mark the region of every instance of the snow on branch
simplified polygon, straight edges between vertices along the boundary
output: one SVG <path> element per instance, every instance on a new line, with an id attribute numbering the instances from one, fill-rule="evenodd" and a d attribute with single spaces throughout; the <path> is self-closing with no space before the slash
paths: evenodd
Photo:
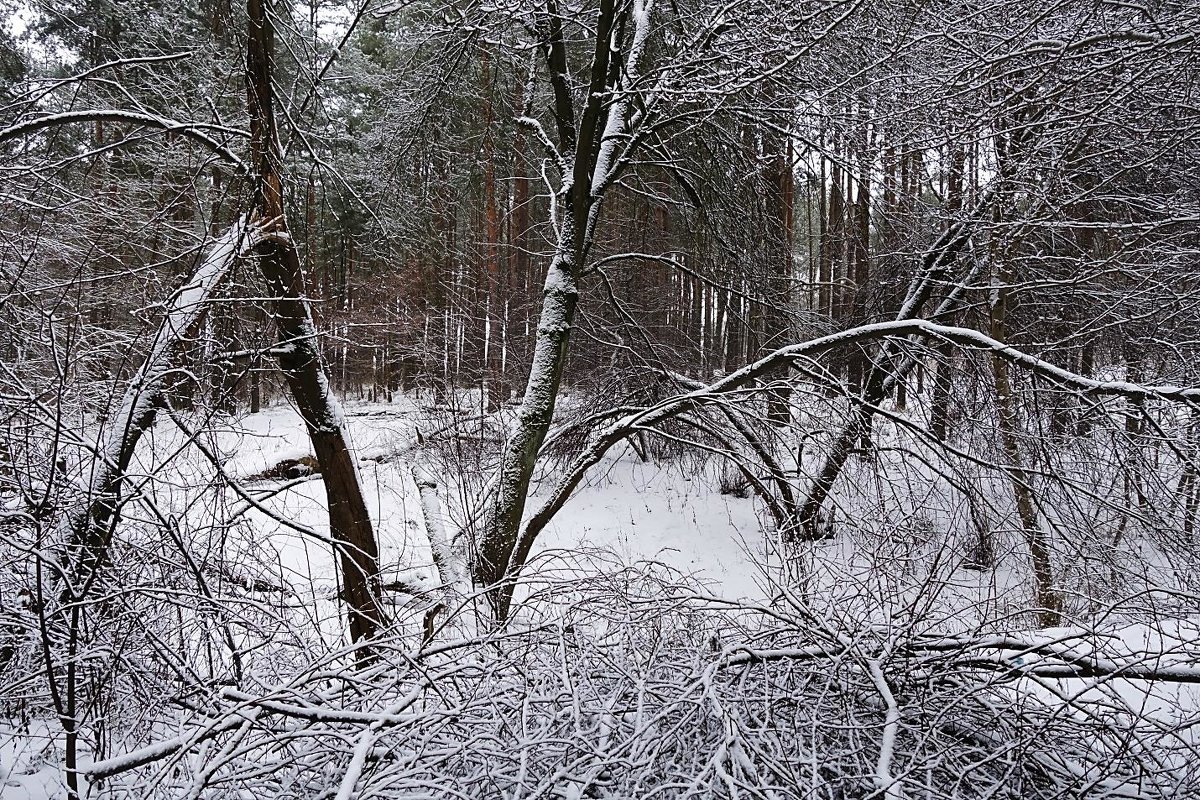
<path id="1" fill-rule="evenodd" d="M 242 160 L 226 147 L 205 133 L 202 128 L 216 129 L 224 133 L 231 133 L 241 136 L 247 136 L 245 132 L 219 126 L 212 126 L 181 122 L 151 114 L 111 109 L 99 109 L 58 113 L 31 119 L 0 130 L 0 143 L 25 136 L 47 128 L 76 123 L 101 122 L 126 123 L 180 134 L 201 144 L 225 161 L 233 165 L 240 172 L 246 172 L 246 166 Z"/>
<path id="2" fill-rule="evenodd" d="M 1182 660 L 1163 663 L 1164 654 L 1157 652 L 1132 652 L 1119 657 L 1108 657 L 1092 652 L 1083 652 L 1068 642 L 1083 638 L 1078 631 L 1056 639 L 1030 640 L 1012 636 L 937 639 L 914 642 L 910 647 L 913 654 L 948 653 L 957 666 L 995 670 L 1022 676 L 1060 679 L 1069 678 L 1096 678 L 1186 684 L 1200 684 L 1200 668 Z"/>
<path id="3" fill-rule="evenodd" d="M 79 771 L 94 781 L 107 778 L 151 764 L 193 747 L 214 737 L 238 728 L 247 721 L 255 722 L 262 714 L 273 714 L 314 723 L 364 724 L 373 733 L 385 727 L 408 724 L 421 719 L 421 715 L 402 713 L 419 700 L 429 681 L 423 681 L 388 707 L 377 712 L 367 712 L 333 708 L 322 705 L 291 703 L 227 688 L 221 692 L 222 699 L 238 703 L 223 717 L 219 717 L 194 732 L 165 740 L 82 767 Z"/>
<path id="4" fill-rule="evenodd" d="M 780 737 L 788 737 L 790 753 L 837 753 L 840 739 L 805 737 L 809 725 L 844 731 L 853 742 L 823 779 L 883 800 L 920 796 L 930 767 L 949 763 L 948 781 L 958 778 L 956 757 L 978 758 L 1016 746 L 1026 755 L 1012 764 L 996 759 L 997 773 L 976 772 L 976 782 L 1021 780 L 1031 759 L 1036 774 L 1071 786 L 1079 779 L 1107 781 L 1110 796 L 1175 797 L 1171 773 L 1151 781 L 1141 759 L 1123 760 L 1130 743 L 1163 756 L 1158 764 L 1195 753 L 1169 729 L 1136 714 L 1114 726 L 1107 701 L 1082 694 L 1093 687 L 1058 686 L 1070 699 L 1010 689 L 1014 680 L 1076 676 L 1086 666 L 1118 682 L 1137 674 L 1172 681 L 1165 650 L 1137 645 L 1122 654 L 1100 653 L 1095 630 L 938 637 L 882 625 L 855 631 L 799 613 L 728 601 L 710 619 L 698 613 L 712 598 L 656 578 L 638 586 L 609 575 L 594 585 L 608 587 L 565 606 L 558 599 L 534 625 L 412 650 L 396 638 L 391 664 L 351 674 L 333 663 L 306 663 L 301 674 L 283 683 L 208 688 L 205 714 L 157 728 L 164 740 L 79 768 L 92 782 L 149 767 L 153 771 L 104 788 L 133 791 L 177 771 L 196 770 L 198 782 L 276 757 L 297 742 L 313 743 L 300 761 L 280 760 L 280 776 L 325 768 L 324 797 L 353 798 L 370 786 L 386 786 L 394 793 L 432 781 L 465 797 L 492 796 L 496 787 L 564 786 L 572 797 L 590 796 L 599 785 L 615 797 L 637 796 L 634 785 L 760 785 L 763 797 L 793 796 L 774 788 L 798 785 L 787 760 L 775 756 Z M 633 636 L 599 636 L 614 616 L 632 627 Z M 241 757 L 225 765 L 211 753 L 236 749 Z M 581 579 L 573 575 L 558 588 L 577 596 Z M 449 760 L 483 765 L 479 771 L 447 767 Z M 716 649 L 714 630 L 739 642 Z M 755 620 L 765 613 L 778 624 L 765 631 Z M 1070 661 L 1076 674 L 1047 674 Z M 994 663 L 977 658 L 984 651 L 996 653 Z M 1105 759 L 1103 768 L 1093 774 L 1094 757 Z M 1137 785 L 1136 796 L 1118 791 Z"/>
<path id="5" fill-rule="evenodd" d="M 79 771 L 94 782 L 142 767 L 173 755 L 181 750 L 185 750 L 221 734 L 239 727 L 248 719 L 258 715 L 259 711 L 255 709 L 246 714 L 236 714 L 192 733 L 159 742 L 82 767 Z"/>
<path id="6" fill-rule="evenodd" d="M 1024 352 L 973 329 L 941 325 L 921 319 L 902 319 L 861 326 L 779 349 L 715 382 L 663 400 L 655 405 L 629 413 L 593 436 L 590 444 L 567 471 L 551 495 L 526 523 L 518 547 L 522 562 L 537 535 L 564 504 L 585 473 L 613 446 L 638 430 L 661 423 L 695 407 L 722 400 L 728 394 L 741 389 L 786 364 L 810 360 L 828 351 L 869 341 L 915 337 L 946 341 L 967 348 L 991 351 L 1018 367 L 1038 374 L 1088 395 L 1124 397 L 1136 402 L 1152 398 L 1188 403 L 1200 403 L 1200 389 L 1171 385 L 1149 386 L 1123 381 L 1101 381 L 1082 376 Z"/>

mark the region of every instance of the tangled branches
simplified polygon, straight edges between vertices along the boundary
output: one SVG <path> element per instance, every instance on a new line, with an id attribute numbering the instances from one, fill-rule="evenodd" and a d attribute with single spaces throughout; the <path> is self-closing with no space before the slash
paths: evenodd
<path id="1" fill-rule="evenodd" d="M 380 661 L 367 670 L 351 671 L 352 656 L 334 649 L 309 662 L 250 666 L 236 685 L 195 686 L 172 702 L 175 710 L 136 726 L 113 755 L 80 769 L 112 796 L 198 797 L 250 792 L 259 797 L 770 797 L 923 797 L 1186 796 L 1197 777 L 1189 726 L 1169 723 L 1161 711 L 1180 687 L 1200 677 L 1169 644 L 1127 651 L 1078 632 L 1045 632 L 1036 639 L 973 632 L 953 637 L 931 637 L 918 625 L 836 622 L 793 595 L 782 594 L 770 607 L 728 602 L 701 593 L 659 564 L 638 564 L 579 580 L 578 562 L 561 555 L 543 564 L 512 628 L 465 640 L 437 640 L 415 650 L 411 633 L 398 631 L 379 645 Z"/>

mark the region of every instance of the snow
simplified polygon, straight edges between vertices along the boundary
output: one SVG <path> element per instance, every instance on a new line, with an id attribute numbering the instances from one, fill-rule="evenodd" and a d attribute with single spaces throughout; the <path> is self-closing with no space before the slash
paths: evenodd
<path id="1" fill-rule="evenodd" d="M 45 800 L 62 796 L 65 791 L 61 779 L 60 754 L 47 724 L 36 724 L 26 731 L 0 721 L 0 797 L 4 800 Z"/>
<path id="2" fill-rule="evenodd" d="M 417 426 L 402 412 L 414 410 L 411 406 L 388 407 L 363 404 L 343 412 L 349 436 L 359 456 L 359 477 L 380 545 L 381 580 L 385 583 L 415 581 L 436 583 L 431 552 L 423 530 L 419 496 L 404 463 L 394 457 L 415 446 Z M 279 462 L 311 454 L 302 418 L 296 410 L 284 404 L 238 420 L 217 437 L 227 473 L 242 480 L 261 473 Z M 288 584 L 308 582 L 309 577 L 330 596 L 336 583 L 336 562 L 330 549 L 255 508 L 245 512 L 245 533 L 253 532 L 242 544 L 247 555 L 258 552 L 257 561 L 270 571 L 270 579 Z M 325 536 L 328 532 L 323 483 L 312 478 L 286 492 L 265 499 L 262 504 L 267 510 Z"/>
<path id="3" fill-rule="evenodd" d="M 880 451 L 870 460 L 851 458 L 835 500 L 835 517 L 857 519 L 832 541 L 783 545 L 775 540 L 760 502 L 717 492 L 717 462 L 688 456 L 646 463 L 623 443 L 607 449 L 538 540 L 516 599 L 538 596 L 540 622 L 553 602 L 566 608 L 584 598 L 594 576 L 654 570 L 695 587 L 695 602 L 771 610 L 799 605 L 829 629 L 856 638 L 830 647 L 762 647 L 738 640 L 726 642 L 715 665 L 822 658 L 836 664 L 838 647 L 861 648 L 882 716 L 873 783 L 884 798 L 907 796 L 912 788 L 899 738 L 909 723 L 900 695 L 888 686 L 890 635 L 905 635 L 936 661 L 955 647 L 978 668 L 1043 671 L 994 688 L 1047 715 L 1086 720 L 1090 714 L 1115 713 L 1146 735 L 1199 746 L 1200 686 L 1146 680 L 1150 667 L 1186 678 L 1199 660 L 1200 619 L 1180 616 L 1137 622 L 1101 609 L 1094 614 L 1095 627 L 1034 632 L 1021 629 L 1029 594 L 1019 536 L 996 534 L 1001 566 L 988 571 L 964 568 L 962 520 L 946 492 L 934 491 L 941 467 L 910 458 L 902 416 L 926 414 L 922 398 L 911 395 L 908 412 L 885 406 L 873 432 Z M 345 635 L 336 564 L 328 539 L 322 481 L 257 478 L 282 461 L 309 454 L 303 422 L 294 408 L 277 404 L 257 414 L 219 420 L 199 441 L 256 502 L 252 504 L 210 482 L 214 466 L 187 442 L 187 433 L 164 418 L 138 445 L 133 473 L 158 475 L 160 508 L 180 516 L 180 532 L 199 556 L 214 557 L 243 578 L 283 587 L 283 591 L 251 593 L 258 610 L 305 620 L 294 641 L 271 642 L 255 656 L 264 679 L 293 652 L 335 652 Z M 359 470 L 379 540 L 383 584 L 417 585 L 432 595 L 441 583 L 431 543 L 450 553 L 449 536 L 482 485 L 430 449 L 429 435 L 442 426 L 410 397 L 391 404 L 345 403 L 342 417 L 360 457 Z M 7 769 L 4 796 L 59 797 L 57 750 L 50 746 L 44 765 L 34 756 L 52 742 L 0 734 L 0 761 Z M 226 691 L 223 699 L 281 713 L 373 726 L 383 709 L 341 711 L 264 692 L 263 698 Z M 357 732 L 346 748 L 353 761 L 337 791 L 352 797 L 356 772 L 382 743 L 370 727 Z M 433 598 L 388 594 L 393 619 L 413 630 Z M 1069 677 L 1065 669 L 1078 656 L 1118 674 L 1099 678 Z M 550 467 L 530 498 L 535 508 L 549 499 L 563 471 Z M 829 410 L 819 404 L 795 408 L 795 418 L 813 426 Z M 145 739 L 114 749 L 115 766 L 144 752 Z M 234 634 L 240 647 L 261 648 L 252 627 Z M 1003 495 L 1004 482 L 974 484 L 983 498 Z M 164 727 L 152 747 L 172 746 L 181 732 Z M 233 525 L 215 525 L 205 515 L 222 507 Z M 880 475 L 906 475 L 903 491 L 879 479 Z M 426 531 L 428 519 L 445 520 L 450 532 Z M 1101 737 L 1094 746 L 1098 759 L 1114 744 Z M 424 499 L 413 472 L 430 475 Z M 809 472 L 817 464 L 812 447 L 801 459 Z M 1012 630 L 997 632 L 992 621 L 1012 618 Z M 184 453 L 168 465 L 159 464 L 161 452 Z M 437 509 L 427 491 L 435 481 L 438 489 Z M 133 505 L 127 523 L 135 529 L 139 520 Z M 743 758 L 732 744 L 723 757 Z M 1092 767 L 1071 762 L 1084 775 Z M 731 736 L 740 723 L 729 717 Z M 539 592 L 553 582 L 554 595 Z"/>
<path id="4" fill-rule="evenodd" d="M 599 474 L 578 490 L 539 538 L 534 552 L 591 550 L 612 553 L 627 565 L 645 560 L 661 562 L 731 598 L 767 599 L 769 595 L 758 565 L 770 556 L 762 532 L 762 522 L 753 500 L 719 494 L 711 489 L 705 476 L 695 479 L 678 469 L 640 463 L 627 453 L 620 458 L 610 458 L 595 469 Z M 544 500 L 544 490 L 532 494 L 534 501 Z"/>
<path id="5" fill-rule="evenodd" d="M 1001 570 L 962 569 L 964 539 L 932 535 L 966 525 L 945 503 L 951 498 L 917 494 L 913 529 L 896 530 L 887 526 L 888 487 L 872 477 L 874 470 L 910 472 L 913 485 L 936 481 L 935 468 L 914 463 L 899 449 L 881 453 L 873 463 L 851 462 L 836 501 L 846 507 L 837 514 L 861 516 L 861 526 L 827 542 L 781 546 L 769 531 L 768 517 L 757 500 L 717 493 L 715 463 L 699 467 L 689 462 L 642 463 L 625 445 L 615 446 L 600 459 L 536 542 L 533 560 L 563 553 L 603 553 L 608 565 L 655 561 L 690 577 L 725 598 L 769 602 L 799 569 L 809 592 L 836 607 L 885 619 L 906 613 L 921 598 L 937 600 L 925 613 L 944 634 L 960 633 L 1026 603 L 1020 539 L 997 537 Z M 412 468 L 430 469 L 438 483 L 448 525 L 461 520 L 460 499 L 476 492 L 430 460 L 417 444 L 417 430 L 437 427 L 420 421 L 423 412 L 404 398 L 395 405 L 348 404 L 346 425 L 359 453 L 364 489 L 380 542 L 383 580 L 436 585 L 438 580 L 419 489 L 412 476 Z M 331 594 L 336 583 L 335 563 L 326 545 L 257 509 L 246 509 L 240 519 L 246 529 L 230 542 L 274 580 L 299 587 L 315 584 Z M 285 405 L 237 420 L 216 437 L 226 473 L 244 480 L 287 458 L 297 458 L 308 453 L 300 415 Z M 325 532 L 323 485 L 312 478 L 260 501 L 263 509 L 319 534 Z M 551 496 L 558 470 L 536 485 L 530 501 L 537 508 Z M 875 437 L 882 446 L 901 433 L 885 416 L 877 422 Z M 986 495 L 1004 493 L 1003 481 L 977 487 Z M 936 591 L 927 580 L 936 573 Z M 264 492 L 275 482 L 255 487 Z"/>
<path id="6" fill-rule="evenodd" d="M 937 467 L 908 459 L 902 448 L 886 449 L 902 430 L 885 416 L 876 423 L 876 442 L 885 448 L 871 463 L 849 462 L 835 502 L 838 517 L 855 516 L 861 524 L 830 541 L 781 547 L 769 532 L 766 515 L 757 500 L 719 494 L 714 462 L 700 467 L 690 462 L 643 463 L 624 445 L 616 445 L 601 457 L 537 541 L 534 554 L 589 551 L 626 564 L 652 560 L 689 575 L 724 597 L 769 601 L 799 568 L 811 593 L 859 613 L 900 614 L 932 589 L 925 579 L 937 571 L 937 604 L 928 611 L 949 635 L 1026 603 L 1020 539 L 998 537 L 1002 570 L 982 571 L 961 568 L 963 546 L 971 537 L 969 522 L 947 504 L 952 498 L 920 488 L 937 481 Z M 436 427 L 412 401 L 404 398 L 394 405 L 347 404 L 346 427 L 360 457 L 359 467 L 367 500 L 380 541 L 383 581 L 438 581 L 421 501 L 411 468 L 429 469 L 438 481 L 447 524 L 462 523 L 462 499 L 480 491 L 433 462 L 417 442 L 418 427 L 427 433 Z M 237 502 L 239 524 L 229 544 L 273 580 L 302 587 L 314 582 L 331 590 L 336 583 L 335 563 L 326 545 L 302 531 L 326 532 L 322 481 L 310 479 L 268 496 L 281 480 L 245 484 L 261 496 L 259 510 Z M 301 418 L 294 410 L 283 404 L 236 420 L 216 432 L 214 449 L 227 475 L 244 481 L 285 460 L 309 454 Z M 898 502 L 874 473 L 906 471 L 913 487 L 912 528 L 890 528 L 888 508 Z M 212 466 L 203 461 L 181 462 L 174 484 L 203 486 Z M 529 501 L 536 509 L 552 496 L 561 469 L 537 483 Z M 162 424 L 153 437 L 159 449 L 180 445 Z M 976 484 L 983 496 L 1003 496 L 1004 483 Z M 925 413 L 913 397 L 909 413 Z M 934 533 L 966 529 L 948 538 Z M 176 501 L 182 506 L 192 501 L 182 494 Z M 817 463 L 806 453 L 807 470 Z M 298 531 L 270 515 L 295 523 Z"/>
<path id="7" fill-rule="evenodd" d="M 658 560 L 713 586 L 723 586 L 730 597 L 768 597 L 755 562 L 767 555 L 760 533 L 762 524 L 754 500 L 723 496 L 711 489 L 706 478 L 694 480 L 676 468 L 642 464 L 627 453 L 607 460 L 589 483 L 580 488 L 539 541 L 536 552 L 578 548 L 612 551 L 630 563 L 648 559 Z M 384 584 L 410 575 L 437 583 L 420 493 L 411 475 L 412 466 L 427 469 L 415 443 L 420 410 L 407 399 L 393 405 L 359 403 L 346 406 L 347 429 L 357 449 L 365 493 L 380 542 Z M 297 459 L 310 453 L 299 413 L 284 404 L 238 419 L 218 434 L 218 447 L 226 474 L 244 481 L 287 459 Z M 273 578 L 289 582 L 303 581 L 310 576 L 328 586 L 337 578 L 333 556 L 301 534 L 252 509 L 244 514 L 258 547 L 243 543 L 248 551 L 259 551 L 258 562 L 272 566 Z M 313 478 L 262 502 L 266 508 L 316 532 L 325 531 L 323 485 Z M 452 475 L 435 473 L 443 499 L 459 493 Z M 533 493 L 534 503 L 543 500 L 545 489 Z M 264 555 L 260 549 L 268 541 L 272 551 Z"/>

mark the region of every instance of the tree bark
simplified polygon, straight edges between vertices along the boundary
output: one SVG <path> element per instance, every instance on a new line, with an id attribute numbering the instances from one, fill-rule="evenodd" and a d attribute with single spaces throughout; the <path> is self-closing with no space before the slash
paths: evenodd
<path id="1" fill-rule="evenodd" d="M 475 579 L 486 586 L 495 619 L 502 622 L 508 615 L 513 587 L 510 579 L 522 567 L 529 550 L 517 550 L 521 523 L 538 454 L 550 426 L 566 364 L 569 338 L 578 298 L 577 278 L 591 243 L 601 201 L 619 171 L 618 144 L 628 139 L 629 87 L 636 83 L 640 54 L 648 36 L 652 6 L 649 0 L 635 0 L 618 8 L 615 0 L 600 0 L 588 88 L 582 112 L 576 116 L 567 57 L 567 43 L 555 2 L 548 3 L 546 23 L 548 34 L 544 49 L 554 100 L 553 110 L 564 182 L 556 248 L 546 276 L 533 358 L 516 428 L 503 450 L 492 503 L 476 548 Z M 623 70 L 612 62 L 615 50 L 625 43 Z M 626 44 L 627 21 L 634 21 Z"/>
<path id="2" fill-rule="evenodd" d="M 767 203 L 767 222 L 765 278 L 765 302 L 762 309 L 762 332 L 756 357 L 773 350 L 788 341 L 790 334 L 788 311 L 791 306 L 791 288 L 793 265 L 794 180 L 792 143 L 789 136 L 785 142 L 768 135 L 763 179 Z M 790 425 L 790 390 L 785 381 L 786 370 L 779 375 L 771 376 L 767 393 L 767 418 L 773 425 L 782 426 Z"/>
<path id="3" fill-rule="evenodd" d="M 565 365 L 570 331 L 578 298 L 576 279 L 578 269 L 574 215 L 568 208 L 562 220 L 559 246 L 547 274 L 533 360 L 518 417 L 517 429 L 507 443 L 503 452 L 494 504 L 478 549 L 475 570 L 477 581 L 488 586 L 499 584 L 509 574 L 510 560 L 520 525 L 538 453 L 550 426 Z M 511 597 L 511 586 L 497 586 L 489 594 L 496 620 L 506 618 Z"/>
<path id="4" fill-rule="evenodd" d="M 385 622 L 379 602 L 378 549 L 353 455 L 348 444 L 341 406 L 334 395 L 320 357 L 319 342 L 305 295 L 304 277 L 295 243 L 287 230 L 280 151 L 273 110 L 272 66 L 273 32 L 268 7 L 270 0 L 248 0 L 247 84 L 253 160 L 256 179 L 256 213 L 269 228 L 270 236 L 254 249 L 275 304 L 274 319 L 279 338 L 278 361 L 307 430 L 326 488 L 331 539 L 336 542 L 351 639 L 358 644 L 370 640 Z M 372 658 L 369 647 L 359 649 L 360 664 Z"/>
<path id="5" fill-rule="evenodd" d="M 500 254 L 501 227 L 496 197 L 495 164 L 496 157 L 492 131 L 493 117 L 493 84 L 489 54 L 485 45 L 481 57 L 481 69 L 483 73 L 484 113 L 483 167 L 484 171 L 484 261 L 486 285 L 486 328 L 483 391 L 486 396 L 486 410 L 497 410 L 507 398 L 508 389 L 504 379 L 505 345 L 507 322 L 507 282 Z"/>

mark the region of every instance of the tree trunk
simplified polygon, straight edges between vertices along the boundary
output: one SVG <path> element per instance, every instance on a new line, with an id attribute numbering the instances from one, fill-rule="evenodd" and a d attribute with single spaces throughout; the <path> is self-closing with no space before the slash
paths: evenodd
<path id="1" fill-rule="evenodd" d="M 558 249 L 547 273 L 532 365 L 518 416 L 518 428 L 507 443 L 501 458 L 500 473 L 493 508 L 478 549 L 475 570 L 477 581 L 493 587 L 507 576 L 539 450 L 551 423 L 566 361 L 570 327 L 573 323 L 578 294 L 575 282 L 578 268 L 574 214 L 568 206 L 561 221 Z M 512 587 L 496 587 L 489 595 L 497 621 L 507 616 Z"/>
<path id="2" fill-rule="evenodd" d="M 1095 360 L 1094 343 L 1090 339 L 1083 344 L 1081 351 L 1079 373 L 1085 377 L 1092 377 L 1095 370 Z M 1093 423 L 1092 410 L 1088 408 L 1086 404 L 1081 403 L 1076 423 L 1076 436 L 1083 437 L 1090 435 Z"/>
<path id="3" fill-rule="evenodd" d="M 793 268 L 793 250 L 794 177 L 792 165 L 792 146 L 790 136 L 784 143 L 769 135 L 765 140 L 775 152 L 766 152 L 763 180 L 766 197 L 767 222 L 765 277 L 764 286 L 765 294 L 761 317 L 762 328 L 757 357 L 784 345 L 790 337 L 788 310 L 791 304 L 791 284 Z M 768 378 L 766 418 L 774 425 L 783 426 L 790 424 L 790 391 L 785 381 L 787 369 Z"/>
<path id="4" fill-rule="evenodd" d="M 327 494 L 330 534 L 337 546 L 351 639 L 359 644 L 372 638 L 384 621 L 380 606 L 376 540 L 358 476 L 357 466 L 345 434 L 345 420 L 320 359 L 319 343 L 304 292 L 304 277 L 295 245 L 286 224 L 279 145 L 274 121 L 272 83 L 273 33 L 267 7 L 269 0 L 248 0 L 249 34 L 247 45 L 247 78 L 252 150 L 256 172 L 256 200 L 258 217 L 270 226 L 268 238 L 254 249 L 275 304 L 275 321 L 279 337 L 278 360 L 314 448 Z M 360 663 L 371 658 L 369 647 L 358 650 Z"/>
<path id="5" fill-rule="evenodd" d="M 993 355 L 991 360 L 996 396 L 1000 437 L 1023 534 L 1029 548 L 1034 578 L 1034 596 L 1038 624 L 1043 627 L 1052 627 L 1060 623 L 1063 606 L 1062 598 L 1053 585 L 1053 569 L 1049 539 L 1038 520 L 1030 476 L 1024 468 L 1019 439 L 1019 421 L 1016 401 L 1009 378 L 1008 363 L 998 355 Z M 998 341 L 1006 341 L 1007 291 L 1003 285 L 995 284 L 993 288 L 989 312 L 989 334 Z"/>
<path id="6" fill-rule="evenodd" d="M 948 433 L 949 406 L 952 383 L 954 356 L 954 347 L 948 343 L 940 343 L 934 348 L 935 358 L 930 415 L 930 434 L 935 441 L 944 441 Z"/>
<path id="7" fill-rule="evenodd" d="M 159 410 L 166 407 L 171 381 L 176 375 L 173 365 L 186 337 L 192 334 L 206 308 L 206 303 L 226 274 L 239 252 L 257 232 L 248 230 L 241 223 L 230 230 L 212 246 L 187 284 L 177 292 L 156 334 L 148 356 L 126 389 L 119 412 L 110 418 L 96 447 L 97 456 L 92 466 L 86 501 L 67 510 L 59 519 L 57 536 L 69 582 L 63 589 L 67 601 L 85 596 L 86 588 L 95 578 L 106 557 L 113 530 L 119 519 L 121 487 L 139 440 L 154 424 Z"/>
<path id="8" fill-rule="evenodd" d="M 497 410 L 507 398 L 508 391 L 504 378 L 504 354 L 507 320 L 507 282 L 503 274 L 500 253 L 501 230 L 496 197 L 495 166 L 495 152 L 492 130 L 493 114 L 491 65 L 486 45 L 482 50 L 481 67 L 483 73 L 484 117 L 483 167 L 484 171 L 484 259 L 486 283 L 486 329 L 483 391 L 486 396 L 486 410 Z"/>
<path id="9" fill-rule="evenodd" d="M 527 542 L 517 548 L 522 519 L 538 454 L 550 426 L 567 359 L 569 334 L 578 300 L 577 278 L 591 243 L 602 197 L 619 172 L 618 142 L 627 140 L 628 85 L 637 79 L 638 61 L 649 34 L 650 10 L 645 0 L 635 0 L 618 8 L 615 0 L 601 0 L 596 25 L 589 85 L 582 113 L 576 116 L 567 57 L 567 44 L 558 15 L 549 14 L 545 53 L 553 93 L 559 151 L 571 157 L 562 166 L 571 172 L 563 176 L 564 188 L 555 253 L 547 271 L 533 358 L 516 428 L 503 450 L 493 500 L 476 550 L 475 579 L 490 587 L 488 595 L 496 621 L 503 621 L 508 615 L 513 586 L 503 582 L 516 575 L 528 555 Z M 609 69 L 615 48 L 625 44 L 626 20 L 634 21 L 622 69 Z"/>
<path id="10" fill-rule="evenodd" d="M 850 324 L 862 324 L 868 317 L 868 285 L 870 278 L 870 233 L 871 199 L 870 193 L 871 167 L 867 154 L 865 124 L 861 145 L 863 150 L 859 158 L 859 172 L 855 179 L 856 194 L 854 203 L 847 207 L 848 278 L 847 285 L 848 298 L 847 307 Z M 866 352 L 860 348 L 853 348 L 849 355 L 849 382 L 856 390 L 861 391 L 869 365 Z M 869 442 L 869 423 L 865 433 L 864 448 Z"/>

